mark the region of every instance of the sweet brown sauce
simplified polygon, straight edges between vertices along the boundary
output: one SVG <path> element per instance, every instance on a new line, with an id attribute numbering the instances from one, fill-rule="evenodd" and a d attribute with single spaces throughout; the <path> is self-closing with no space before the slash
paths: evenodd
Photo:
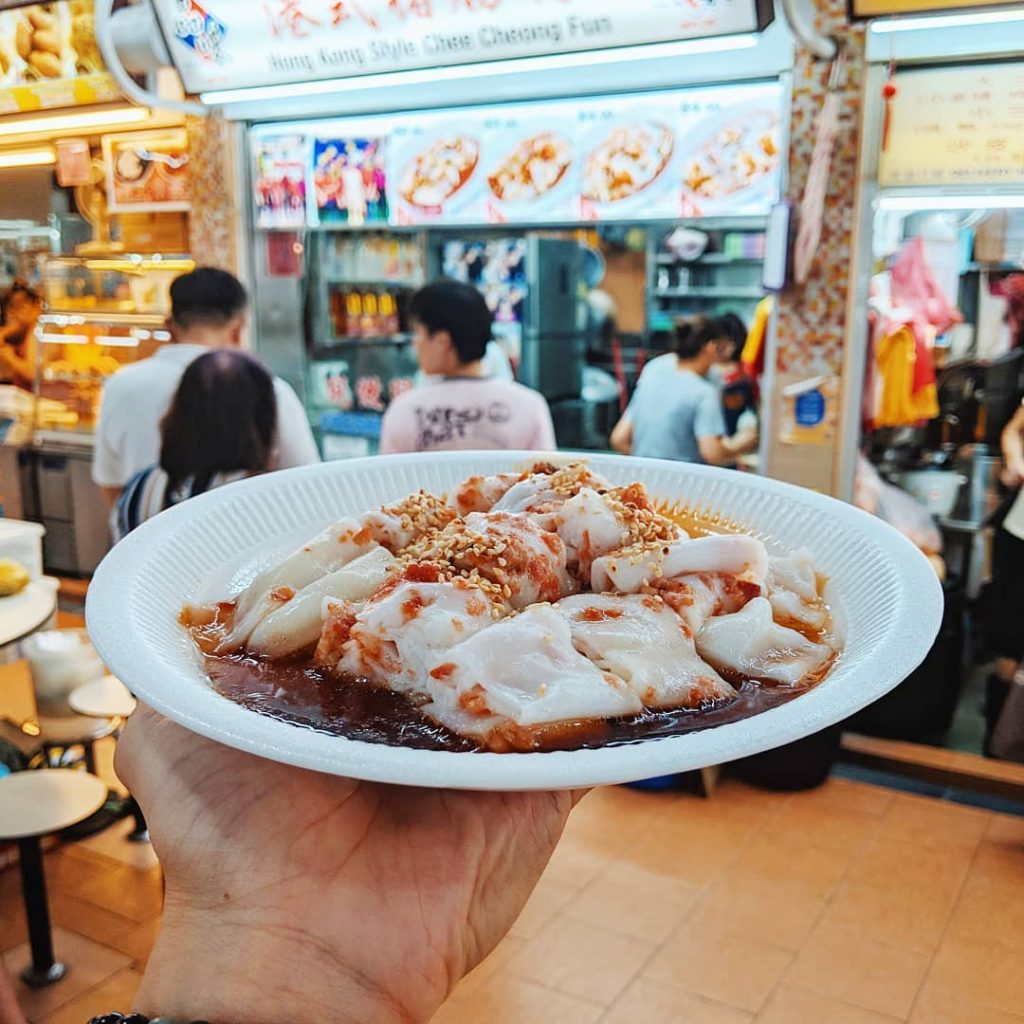
<path id="1" fill-rule="evenodd" d="M 251 710 L 277 719 L 354 740 L 438 751 L 468 752 L 483 749 L 474 742 L 456 734 L 425 717 L 406 697 L 358 679 L 338 678 L 313 666 L 308 658 L 268 662 L 244 655 L 206 657 L 206 669 L 216 691 Z M 703 709 L 650 710 L 628 719 L 566 723 L 563 728 L 540 737 L 538 749 L 546 750 L 595 748 L 679 735 L 745 719 L 790 701 L 805 690 L 771 686 L 725 676 L 739 691 L 738 699 Z"/>

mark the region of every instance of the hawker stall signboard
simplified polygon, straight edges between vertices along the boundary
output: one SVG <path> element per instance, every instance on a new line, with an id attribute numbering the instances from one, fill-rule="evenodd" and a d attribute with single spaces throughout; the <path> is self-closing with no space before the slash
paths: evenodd
<path id="1" fill-rule="evenodd" d="M 606 221 L 652 221 L 719 216 L 766 215 L 779 197 L 784 140 L 783 91 L 778 81 L 573 100 L 542 101 L 260 126 L 251 133 L 256 224 L 262 227 L 299 227 L 306 216 L 310 226 L 350 228 L 385 223 L 396 225 L 570 224 Z"/>
<path id="2" fill-rule="evenodd" d="M 0 10 L 0 115 L 112 101 L 121 97 L 115 83 L 105 70 L 95 41 L 92 0 L 62 0 L 53 3 L 33 4 Z"/>
<path id="3" fill-rule="evenodd" d="M 755 31 L 771 21 L 771 0 L 513 0 L 260 0 L 153 0 L 185 86 L 192 92 L 329 79 L 375 73 L 576 52 Z"/>
<path id="4" fill-rule="evenodd" d="M 896 79 L 896 93 L 891 102 L 891 123 L 888 138 L 880 157 L 879 182 L 885 186 L 1024 185 L 1024 62 L 997 64 L 970 65 L 900 72 Z"/>

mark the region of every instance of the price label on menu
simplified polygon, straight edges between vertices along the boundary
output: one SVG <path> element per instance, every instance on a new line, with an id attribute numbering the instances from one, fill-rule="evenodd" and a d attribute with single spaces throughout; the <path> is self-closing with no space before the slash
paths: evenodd
<path id="1" fill-rule="evenodd" d="M 1024 184 L 1024 63 L 972 65 L 901 72 L 896 78 L 896 94 L 891 103 L 891 122 L 888 143 L 880 157 L 879 180 L 883 186 L 921 186 L 999 184 Z"/>

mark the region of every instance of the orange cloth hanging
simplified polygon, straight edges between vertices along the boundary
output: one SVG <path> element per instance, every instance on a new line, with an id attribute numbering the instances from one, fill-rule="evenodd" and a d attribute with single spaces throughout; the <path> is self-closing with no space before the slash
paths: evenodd
<path id="1" fill-rule="evenodd" d="M 769 296 L 761 300 L 756 309 L 740 359 L 742 367 L 747 376 L 756 383 L 764 371 L 767 330 L 773 307 L 773 298 Z"/>
<path id="2" fill-rule="evenodd" d="M 938 416 L 940 412 L 935 381 L 922 385 L 917 379 L 917 361 L 920 355 L 918 342 L 910 326 L 904 325 L 880 338 L 876 347 L 876 363 L 880 379 L 879 398 L 874 420 L 875 427 L 890 427 L 909 426 Z"/>

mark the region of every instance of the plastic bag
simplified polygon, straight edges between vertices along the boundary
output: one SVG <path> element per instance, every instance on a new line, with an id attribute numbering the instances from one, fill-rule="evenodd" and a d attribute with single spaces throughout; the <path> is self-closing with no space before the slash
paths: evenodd
<path id="1" fill-rule="evenodd" d="M 904 491 L 882 480 L 877 471 L 862 454 L 858 461 L 855 483 L 854 505 L 877 516 L 901 532 L 926 554 L 941 553 L 943 546 L 941 534 L 928 510 L 921 504 Z"/>

